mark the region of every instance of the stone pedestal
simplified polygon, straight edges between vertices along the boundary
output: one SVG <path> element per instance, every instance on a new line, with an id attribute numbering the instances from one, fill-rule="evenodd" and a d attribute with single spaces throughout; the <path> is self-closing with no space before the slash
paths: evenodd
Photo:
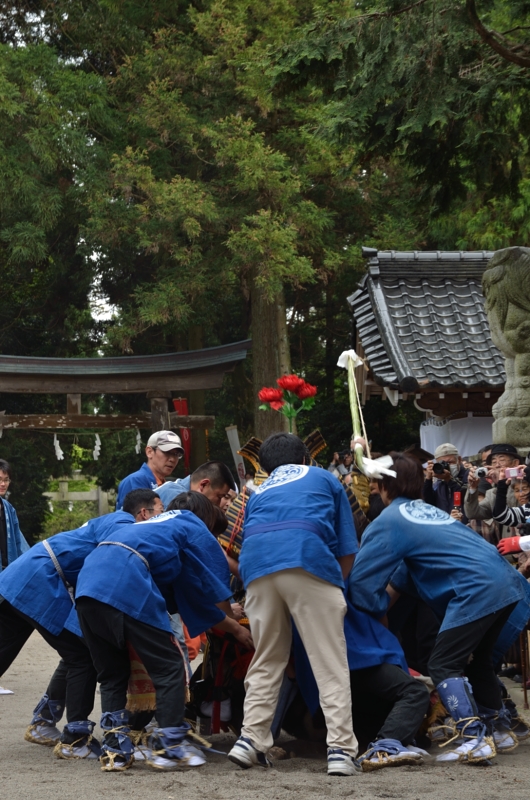
<path id="1" fill-rule="evenodd" d="M 530 443 L 530 417 L 504 417 L 494 421 L 492 428 L 493 432 L 493 441 L 496 443 L 511 443 L 519 449 L 528 447 Z"/>

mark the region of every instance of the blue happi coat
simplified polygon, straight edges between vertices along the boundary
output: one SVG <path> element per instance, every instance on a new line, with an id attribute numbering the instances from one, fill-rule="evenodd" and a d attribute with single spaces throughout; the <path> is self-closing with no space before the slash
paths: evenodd
<path id="1" fill-rule="evenodd" d="M 14 607 L 40 624 L 54 635 L 58 635 L 63 629 L 72 609 L 72 600 L 43 543 L 39 542 L 19 558 L 0 574 L 0 595 Z M 129 525 L 134 522 L 134 517 L 126 512 L 120 512 L 105 515 L 92 520 L 80 528 L 71 531 L 58 534 L 47 540 L 55 555 L 68 582 L 75 587 L 79 573 L 87 555 L 93 551 L 99 542 L 106 538 L 110 532 L 124 524 Z"/>
<path id="2" fill-rule="evenodd" d="M 191 636 L 195 636 L 224 619 L 224 614 L 214 605 L 231 597 L 230 576 L 227 561 L 219 544 L 201 520 L 188 510 L 166 512 L 150 520 L 121 528 L 107 538 L 118 544 L 99 545 L 88 557 L 79 575 L 75 598 L 89 597 L 110 605 L 138 620 L 164 630 L 171 631 L 165 598 L 171 593 Z"/>
<path id="3" fill-rule="evenodd" d="M 29 545 L 21 532 L 17 515 L 15 509 L 7 500 L 0 498 L 4 508 L 4 513 L 6 526 L 7 544 L 7 553 L 8 565 L 15 561 L 15 560 L 29 549 Z M 2 570 L 2 566 L 0 562 L 0 573 Z"/>
<path id="4" fill-rule="evenodd" d="M 530 584 L 519 571 L 515 570 L 516 575 L 519 577 L 524 594 L 524 598 L 518 602 L 498 637 L 492 655 L 492 663 L 495 665 L 499 663 L 508 650 L 511 645 L 518 639 L 519 635 L 524 629 L 530 618 Z"/>
<path id="5" fill-rule="evenodd" d="M 143 488 L 149 489 L 156 491 L 158 487 L 155 475 L 147 464 L 148 463 L 144 463 L 139 470 L 125 477 L 119 484 L 116 503 L 116 511 L 121 510 L 125 496 L 132 490 Z"/>
<path id="6" fill-rule="evenodd" d="M 239 560 L 240 575 L 246 588 L 254 580 L 269 574 L 283 570 L 300 568 L 329 583 L 344 588 L 344 583 L 338 558 L 357 553 L 358 545 L 350 505 L 340 482 L 326 470 L 306 465 L 286 464 L 276 468 L 249 498 L 245 512 L 243 543 Z"/>
<path id="7" fill-rule="evenodd" d="M 189 492 L 191 487 L 191 475 L 184 478 L 173 481 L 167 481 L 155 490 L 162 501 L 165 509 L 166 509 L 173 499 L 182 493 Z"/>
<path id="8" fill-rule="evenodd" d="M 370 525 L 363 536 L 362 543 L 349 579 L 348 592 L 353 604 L 380 619 L 386 612 L 390 600 L 385 588 L 390 581 L 397 590 L 417 594 L 430 606 L 441 621 L 441 631 L 466 624 L 525 599 L 526 595 L 519 576 L 498 552 L 496 548 L 444 512 L 420 500 L 396 498 Z"/>

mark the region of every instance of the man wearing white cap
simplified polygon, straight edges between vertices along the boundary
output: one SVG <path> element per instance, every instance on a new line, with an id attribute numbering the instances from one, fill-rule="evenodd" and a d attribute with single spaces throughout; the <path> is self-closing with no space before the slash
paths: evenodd
<path id="1" fill-rule="evenodd" d="M 116 506 L 116 510 L 120 510 L 123 504 L 123 500 L 128 493 L 134 489 L 145 488 L 155 490 L 164 483 L 177 466 L 180 458 L 184 453 L 180 437 L 175 432 L 163 430 L 152 434 L 148 440 L 146 450 L 147 461 L 140 469 L 124 478 L 119 485 Z"/>
<path id="2" fill-rule="evenodd" d="M 425 475 L 424 494 L 424 501 L 450 514 L 454 506 L 454 492 L 461 492 L 461 505 L 463 503 L 466 487 L 468 471 L 464 467 L 457 448 L 452 443 L 444 443 L 437 447 L 434 454 L 436 464 L 432 461 L 428 461 Z M 461 520 L 465 525 L 468 519 L 462 516 Z M 433 478 L 437 479 L 433 486 Z"/>

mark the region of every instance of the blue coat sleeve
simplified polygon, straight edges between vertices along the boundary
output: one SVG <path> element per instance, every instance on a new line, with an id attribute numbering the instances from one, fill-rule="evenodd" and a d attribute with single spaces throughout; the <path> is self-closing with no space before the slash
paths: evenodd
<path id="1" fill-rule="evenodd" d="M 414 583 L 411 577 L 406 563 L 403 560 L 392 575 L 389 581 L 393 588 L 401 593 L 405 593 L 415 597 L 419 597 Z"/>
<path id="2" fill-rule="evenodd" d="M 138 487 L 132 484 L 131 476 L 127 476 L 119 483 L 116 504 L 116 511 L 120 511 L 122 508 L 124 499 L 128 492 L 136 488 L 144 488 L 142 487 Z"/>
<path id="3" fill-rule="evenodd" d="M 175 596 L 180 614 L 186 626 L 191 637 L 197 636 L 225 619 L 225 615 L 213 602 L 207 603 L 200 592 L 192 583 L 185 579 L 175 587 Z"/>
<path id="4" fill-rule="evenodd" d="M 196 636 L 224 619 L 224 614 L 215 604 L 231 598 L 230 574 L 226 558 L 222 549 L 212 534 L 205 530 L 203 535 L 189 535 L 187 546 L 181 552 L 182 570 L 174 584 L 173 588 L 179 611 L 191 636 Z"/>
<path id="5" fill-rule="evenodd" d="M 126 496 L 130 491 L 141 488 L 148 488 L 156 491 L 157 485 L 156 480 L 151 470 L 145 462 L 139 470 L 125 477 L 120 483 L 118 487 L 116 506 L 116 511 L 121 510 Z"/>
<path id="6" fill-rule="evenodd" d="M 337 482 L 337 486 L 335 504 L 335 528 L 338 542 L 337 557 L 340 557 L 358 553 L 359 547 L 351 507 L 346 494 L 341 484 Z"/>
<path id="7" fill-rule="evenodd" d="M 399 521 L 393 509 L 389 507 L 383 511 L 381 515 L 373 521 L 364 533 L 361 547 L 349 577 L 348 588 L 348 595 L 354 605 L 379 619 L 386 614 L 390 598 L 385 589 L 403 556 L 399 528 Z"/>
<path id="8" fill-rule="evenodd" d="M 163 503 L 165 510 L 170 503 L 171 503 L 173 499 L 181 494 L 190 490 L 190 482 L 189 477 L 187 478 L 175 481 L 168 481 L 160 486 L 156 491 Z"/>

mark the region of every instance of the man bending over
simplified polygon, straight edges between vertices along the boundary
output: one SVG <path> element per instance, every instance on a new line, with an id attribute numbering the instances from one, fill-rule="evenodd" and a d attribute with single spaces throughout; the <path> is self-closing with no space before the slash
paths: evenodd
<path id="1" fill-rule="evenodd" d="M 309 466 L 310 457 L 304 442 L 292 434 L 278 433 L 270 436 L 260 447 L 259 460 L 269 478 L 254 491 L 247 504 L 239 569 L 247 592 L 245 605 L 256 649 L 245 680 L 246 693 L 242 734 L 228 755 L 231 760 L 243 768 L 270 765 L 266 755 L 273 743 L 271 728 L 284 672 L 289 658 L 292 639 L 292 617 L 305 647 L 317 684 L 328 733 L 328 775 L 352 775 L 359 769 L 354 762 L 358 747 L 352 724 L 350 683 L 344 629 L 346 606 L 343 589 L 358 548 L 351 510 L 345 493 L 339 482 L 325 470 Z"/>

